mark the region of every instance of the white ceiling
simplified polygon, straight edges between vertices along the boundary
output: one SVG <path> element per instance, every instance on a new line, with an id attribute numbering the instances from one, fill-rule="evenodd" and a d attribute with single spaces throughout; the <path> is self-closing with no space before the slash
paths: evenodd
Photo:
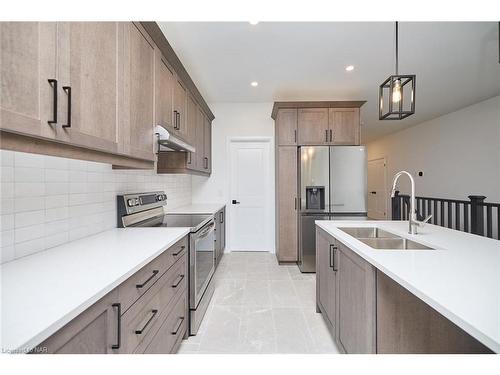
<path id="1" fill-rule="evenodd" d="M 296 100 L 367 100 L 362 109 L 362 133 L 364 141 L 428 120 L 500 94 L 500 65 L 498 61 L 498 24 L 494 22 L 429 22 L 399 23 L 399 58 L 400 74 L 417 74 L 416 114 L 402 121 L 379 121 L 377 105 L 378 85 L 394 71 L 394 24 L 390 22 L 362 22 L 358 23 L 340 22 L 323 23 L 299 22 L 262 22 L 254 26 L 244 22 L 159 22 L 161 28 L 198 88 L 208 102 L 262 102 Z M 350 64 L 356 66 L 354 71 L 346 72 L 344 67 Z M 255 88 L 250 86 L 250 81 L 259 81 L 259 86 Z"/>

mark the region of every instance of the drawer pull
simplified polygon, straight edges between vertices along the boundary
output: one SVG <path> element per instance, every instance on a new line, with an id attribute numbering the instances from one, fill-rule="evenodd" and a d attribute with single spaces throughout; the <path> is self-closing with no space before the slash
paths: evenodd
<path id="1" fill-rule="evenodd" d="M 181 246 L 178 252 L 171 254 L 175 257 L 182 253 L 185 248 L 184 244 L 183 246 Z"/>
<path id="2" fill-rule="evenodd" d="M 179 319 L 177 323 L 176 327 L 171 333 L 172 335 L 176 335 L 178 332 L 184 320 L 184 317 L 179 317 Z"/>
<path id="3" fill-rule="evenodd" d="M 153 272 L 151 276 L 145 281 L 141 284 L 136 284 L 136 288 L 140 289 L 141 288 L 142 288 L 152 280 L 159 272 L 158 270 L 153 270 Z"/>
<path id="4" fill-rule="evenodd" d="M 139 335 L 143 333 L 147 327 L 155 317 L 158 312 L 157 308 L 150 311 L 152 313 L 150 317 L 145 324 L 141 329 L 134 331 L 136 332 L 134 333 Z"/>
<path id="5" fill-rule="evenodd" d="M 172 288 L 176 288 L 181 282 L 184 279 L 185 275 L 179 275 L 179 277 L 177 281 L 178 282 L 175 282 L 172 286 Z"/>
<path id="6" fill-rule="evenodd" d="M 57 113 L 58 103 L 57 99 L 58 97 L 57 80 L 55 79 L 48 79 L 49 84 L 52 86 L 53 90 L 53 120 L 48 120 L 48 124 L 52 125 L 53 124 L 57 124 Z"/>

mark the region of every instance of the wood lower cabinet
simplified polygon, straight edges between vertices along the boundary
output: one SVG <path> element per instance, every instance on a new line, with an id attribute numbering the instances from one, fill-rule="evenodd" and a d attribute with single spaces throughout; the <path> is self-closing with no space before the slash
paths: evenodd
<path id="1" fill-rule="evenodd" d="M 330 134 L 329 135 L 328 116 L 328 108 L 298 108 L 298 120 L 297 124 L 298 134 L 298 145 L 322 145 L 329 144 Z"/>
<path id="2" fill-rule="evenodd" d="M 330 143 L 334 145 L 360 145 L 360 129 L 359 108 L 329 108 L 329 131 L 331 135 Z"/>
<path id="3" fill-rule="evenodd" d="M 316 283 L 316 296 L 317 312 L 322 312 L 329 329 L 334 336 L 335 333 L 336 320 L 337 282 L 337 277 L 334 265 L 334 252 L 335 240 L 320 228 L 316 228 L 316 268 L 317 272 Z"/>
<path id="4" fill-rule="evenodd" d="M 176 351 L 182 338 L 186 335 L 188 314 L 188 293 L 187 282 L 188 276 L 187 237 L 184 237 L 120 285 L 36 347 L 36 353 L 96 354 L 101 353 L 171 353 Z"/>
<path id="5" fill-rule="evenodd" d="M 226 209 L 224 207 L 215 214 L 215 223 L 216 221 L 215 230 L 216 237 L 215 244 L 215 257 L 216 265 L 218 265 L 224 253 L 226 240 L 226 219 L 225 215 Z"/>
<path id="6" fill-rule="evenodd" d="M 56 98 L 62 94 L 60 79 L 51 83 L 49 80 L 57 80 L 57 64 L 56 60 L 57 40 L 57 24 L 53 22 L 0 22 L 0 129 L 26 135 L 50 139 L 54 139 L 56 135 L 57 111 Z"/>
<path id="7" fill-rule="evenodd" d="M 276 144 L 280 146 L 290 146 L 297 145 L 298 138 L 297 121 L 297 108 L 291 109 L 282 109 L 278 111 L 276 119 L 275 131 L 276 137 Z"/>
<path id="8" fill-rule="evenodd" d="M 297 262 L 298 258 L 298 230 L 297 167 L 297 148 L 292 146 L 282 146 L 277 148 L 277 182 L 277 199 L 276 206 L 277 210 L 276 215 L 277 220 L 276 231 L 276 249 L 277 257 L 279 262 Z"/>
<path id="9" fill-rule="evenodd" d="M 336 335 L 337 341 L 345 352 L 362 354 L 371 353 L 376 353 L 376 277 L 375 268 L 337 240 L 334 245 L 334 262 L 337 273 L 337 281 Z"/>

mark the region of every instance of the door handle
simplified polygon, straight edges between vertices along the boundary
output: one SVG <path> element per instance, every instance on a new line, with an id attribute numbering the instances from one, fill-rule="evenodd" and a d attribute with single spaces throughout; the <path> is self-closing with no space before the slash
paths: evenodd
<path id="1" fill-rule="evenodd" d="M 325 132 L 325 142 L 328 142 L 328 129 L 326 129 Z"/>
<path id="2" fill-rule="evenodd" d="M 295 196 L 294 201 L 294 209 L 297 210 L 297 204 L 298 200 Z"/>
<path id="3" fill-rule="evenodd" d="M 376 194 L 378 193 L 375 191 L 371 191 L 370 193 L 375 195 Z"/>
<path id="4" fill-rule="evenodd" d="M 67 116 L 67 124 L 61 126 L 64 128 L 71 128 L 71 106 L 72 102 L 71 91 L 71 87 L 69 86 L 63 86 L 62 88 L 67 94 L 68 99 Z"/>
<path id="5" fill-rule="evenodd" d="M 48 120 L 48 124 L 52 125 L 57 123 L 57 113 L 58 99 L 57 80 L 55 79 L 48 79 L 49 84 L 52 86 L 53 90 L 53 120 Z"/>
<path id="6" fill-rule="evenodd" d="M 294 142 L 297 143 L 297 130 L 294 130 Z"/>
<path id="7" fill-rule="evenodd" d="M 329 131 L 330 133 L 330 142 L 334 141 L 333 140 L 333 136 L 331 128 Z"/>
<path id="8" fill-rule="evenodd" d="M 332 255 L 332 247 L 335 245 L 330 244 L 329 247 L 329 267 L 333 269 L 333 265 L 332 260 L 333 256 Z"/>
<path id="9" fill-rule="evenodd" d="M 224 223 L 224 214 L 222 210 L 220 213 L 220 222 L 221 224 Z"/>
<path id="10" fill-rule="evenodd" d="M 118 314 L 117 323 L 117 343 L 112 345 L 112 349 L 119 349 L 121 345 L 121 303 L 113 303 L 112 306 L 114 309 L 116 306 L 117 310 L 117 316 Z"/>
<path id="11" fill-rule="evenodd" d="M 232 202 L 232 204 L 240 204 L 240 202 L 236 200 L 233 199 Z"/>

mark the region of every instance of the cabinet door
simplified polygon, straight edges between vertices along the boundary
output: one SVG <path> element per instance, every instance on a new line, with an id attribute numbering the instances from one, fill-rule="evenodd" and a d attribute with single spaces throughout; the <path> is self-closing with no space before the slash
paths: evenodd
<path id="1" fill-rule="evenodd" d="M 330 142 L 335 145 L 359 145 L 360 141 L 359 108 L 329 108 L 329 130 L 331 133 L 331 137 Z"/>
<path id="2" fill-rule="evenodd" d="M 173 102 L 175 77 L 173 71 L 163 57 L 159 49 L 155 49 L 155 125 L 159 125 L 172 130 L 173 128 Z"/>
<path id="3" fill-rule="evenodd" d="M 119 310 L 116 304 L 118 300 L 117 290 L 115 289 L 93 305 L 38 346 L 47 348 L 47 353 L 70 354 L 102 354 L 114 352 L 113 346 L 118 345 L 120 340 L 118 332 L 119 314 Z"/>
<path id="4" fill-rule="evenodd" d="M 59 140 L 75 145 L 114 153 L 118 152 L 118 129 L 120 125 L 120 113 L 117 109 L 121 96 L 123 53 L 123 24 L 115 22 L 67 22 L 58 24 L 58 72 L 60 76 L 62 89 L 60 101 L 59 123 L 63 125 L 57 136 Z"/>
<path id="5" fill-rule="evenodd" d="M 338 250 L 336 251 L 338 263 L 337 270 L 338 292 L 337 311 L 336 315 L 337 323 L 336 333 L 337 339 L 347 353 L 352 353 L 367 354 L 376 352 L 376 275 L 375 270 L 371 265 L 341 243 L 337 241 Z"/>
<path id="6" fill-rule="evenodd" d="M 153 138 L 154 99 L 154 45 L 151 39 L 145 32 L 140 25 L 133 23 L 129 23 L 127 29 L 126 37 L 125 96 L 125 102 L 124 109 L 128 116 L 122 140 L 123 140 L 126 153 L 132 157 L 149 160 L 154 160 Z"/>
<path id="7" fill-rule="evenodd" d="M 298 234 L 297 229 L 298 225 L 297 210 L 297 148 L 293 146 L 280 146 L 277 152 L 277 169 L 278 173 L 277 186 L 277 216 L 278 220 L 277 227 L 277 255 L 279 261 L 288 262 L 296 262 L 298 259 Z"/>
<path id="8" fill-rule="evenodd" d="M 317 304 L 320 305 L 321 310 L 327 320 L 330 324 L 330 328 L 333 333 L 333 328 L 336 324 L 335 316 L 336 298 L 336 273 L 334 270 L 333 247 L 335 244 L 335 240 L 329 236 L 322 230 L 317 227 L 316 232 L 316 294 Z"/>
<path id="9" fill-rule="evenodd" d="M 52 124 L 48 122 L 54 120 L 55 95 L 54 88 L 48 80 L 58 78 L 56 73 L 56 53 L 57 25 L 53 22 L 0 22 L 0 129 L 45 138 L 54 138 L 57 124 Z M 61 95 L 61 83 L 58 79 L 57 95 Z"/>
<path id="10" fill-rule="evenodd" d="M 329 143 L 328 120 L 328 108 L 302 108 L 298 110 L 298 145 L 321 145 Z"/>
<path id="11" fill-rule="evenodd" d="M 297 109 L 280 109 L 277 115 L 275 125 L 276 129 L 275 129 L 277 144 L 281 146 L 284 145 L 297 145 Z"/>
<path id="12" fill-rule="evenodd" d="M 204 131 L 204 171 L 208 173 L 211 173 L 211 166 L 212 162 L 211 153 L 212 152 L 211 148 L 212 136 L 211 138 L 212 132 L 212 127 L 211 123 L 205 115 L 203 115 Z"/>
<path id="13" fill-rule="evenodd" d="M 177 117 L 177 120 L 174 119 L 174 128 L 176 131 L 177 136 L 185 139 L 187 134 L 186 124 L 187 104 L 187 91 L 182 82 L 177 77 L 174 83 L 174 118 Z"/>

